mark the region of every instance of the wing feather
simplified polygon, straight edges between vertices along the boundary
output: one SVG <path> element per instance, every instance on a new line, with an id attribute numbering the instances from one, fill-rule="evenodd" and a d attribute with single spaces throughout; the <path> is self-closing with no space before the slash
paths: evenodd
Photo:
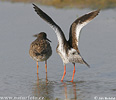
<path id="1" fill-rule="evenodd" d="M 51 18 L 44 12 L 38 7 L 34 4 L 32 5 L 35 7 L 33 7 L 38 15 L 51 26 L 51 27 L 55 32 L 57 36 L 58 40 L 58 42 L 61 42 L 59 44 L 65 43 L 63 42 L 67 40 L 66 39 L 63 32 L 59 26 L 51 19 L 53 18 Z"/>
<path id="2" fill-rule="evenodd" d="M 94 18 L 97 16 L 100 10 L 95 10 L 97 11 L 93 11 L 80 17 L 73 22 L 70 28 L 69 38 L 69 42 L 71 46 L 79 52 L 78 46 L 79 42 L 80 32 L 83 27 L 87 24 Z"/>

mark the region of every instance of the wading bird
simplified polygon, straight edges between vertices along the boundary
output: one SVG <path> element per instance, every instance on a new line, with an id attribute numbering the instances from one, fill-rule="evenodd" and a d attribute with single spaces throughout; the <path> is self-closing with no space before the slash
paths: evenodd
<path id="1" fill-rule="evenodd" d="M 34 4 L 32 5 L 35 7 L 33 7 L 38 15 L 44 20 L 48 23 L 55 32 L 57 36 L 58 40 L 58 44 L 56 50 L 57 52 L 60 56 L 61 57 L 64 64 L 64 72 L 61 80 L 62 82 L 66 73 L 66 64 L 71 62 L 72 64 L 73 62 L 74 66 L 73 74 L 71 82 L 73 82 L 73 80 L 75 72 L 75 63 L 77 63 L 86 64 L 89 68 L 89 66 L 82 57 L 78 48 L 80 33 L 81 29 L 87 24 L 95 17 L 97 16 L 100 10 L 93 11 L 80 17 L 73 22 L 70 28 L 69 35 L 69 40 L 67 41 L 62 30 L 61 29 L 49 16 L 38 7 Z"/>
<path id="2" fill-rule="evenodd" d="M 47 40 L 47 36 L 46 33 L 42 32 L 33 36 L 38 38 L 37 39 L 31 43 L 29 53 L 32 58 L 37 62 L 37 75 L 38 73 L 38 69 L 39 67 L 38 62 L 45 61 L 45 69 L 47 73 L 47 60 L 52 54 L 52 50 L 49 42 L 51 42 L 48 38 Z"/>

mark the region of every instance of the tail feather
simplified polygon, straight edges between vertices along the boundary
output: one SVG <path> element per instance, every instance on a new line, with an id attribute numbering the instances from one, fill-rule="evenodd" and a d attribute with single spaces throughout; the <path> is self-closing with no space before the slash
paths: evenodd
<path id="1" fill-rule="evenodd" d="M 85 61 L 84 60 L 83 58 L 84 64 L 86 64 L 90 69 L 90 65 Z"/>

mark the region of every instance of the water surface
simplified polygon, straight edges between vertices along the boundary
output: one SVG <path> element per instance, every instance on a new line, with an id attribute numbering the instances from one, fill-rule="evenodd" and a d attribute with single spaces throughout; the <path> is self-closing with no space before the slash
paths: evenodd
<path id="1" fill-rule="evenodd" d="M 67 64 L 67 70 L 66 68 L 67 73 L 64 79 L 64 82 L 60 82 L 61 78 L 63 74 L 63 65 L 62 61 L 60 57 L 56 52 L 57 40 L 56 35 L 54 32 L 34 11 L 31 4 L 16 3 L 0 2 L 0 97 L 10 96 L 13 97 L 33 97 L 31 96 L 37 97 L 41 99 L 40 97 L 44 97 L 44 100 L 95 100 L 95 97 L 114 97 L 116 93 L 116 34 L 116 27 L 115 29 L 116 23 L 116 9 L 110 9 L 99 12 L 101 13 L 93 21 L 83 28 L 80 40 L 79 47 L 81 54 L 86 61 L 90 64 L 91 68 L 89 68 L 84 65 L 76 64 L 76 71 L 73 84 L 70 82 L 72 77 L 73 71 L 73 64 Z M 48 38 L 52 41 L 51 45 L 52 47 L 53 53 L 48 62 L 48 72 L 46 75 L 45 71 L 44 62 L 39 62 L 39 75 L 36 74 L 36 62 L 30 58 L 29 53 L 29 47 L 31 43 L 35 38 L 31 36 L 42 31 L 47 32 Z M 68 39 L 70 25 L 76 18 L 90 11 L 89 9 L 57 9 L 52 7 L 48 7 L 39 5 L 38 6 L 51 16 L 62 29 L 64 32 L 67 39 Z"/>

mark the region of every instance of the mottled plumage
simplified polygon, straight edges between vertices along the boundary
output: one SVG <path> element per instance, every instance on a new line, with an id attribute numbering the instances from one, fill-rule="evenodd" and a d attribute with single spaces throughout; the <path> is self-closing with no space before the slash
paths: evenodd
<path id="1" fill-rule="evenodd" d="M 33 36 L 37 37 L 37 39 L 31 43 L 29 53 L 30 55 L 37 63 L 43 61 L 47 61 L 47 60 L 52 54 L 52 50 L 49 42 L 51 41 L 47 39 L 47 37 L 46 33 L 42 32 Z"/>
<path id="2" fill-rule="evenodd" d="M 86 64 L 89 68 L 89 66 L 84 60 L 82 57 L 78 48 L 80 33 L 81 29 L 87 24 L 95 17 L 97 16 L 100 10 L 97 10 L 84 15 L 77 19 L 73 22 L 70 28 L 69 35 L 69 40 L 67 41 L 62 30 L 61 29 L 49 16 L 34 4 L 33 3 L 34 7 L 34 8 L 38 15 L 44 20 L 48 23 L 55 32 L 57 36 L 58 40 L 58 45 L 56 49 L 57 53 L 59 54 L 63 61 L 64 65 L 64 73 L 62 78 L 61 81 L 63 81 L 63 79 L 66 73 L 66 64 L 70 62 L 74 64 L 74 68 L 72 80 L 73 81 L 75 70 L 75 63 L 77 63 Z"/>

